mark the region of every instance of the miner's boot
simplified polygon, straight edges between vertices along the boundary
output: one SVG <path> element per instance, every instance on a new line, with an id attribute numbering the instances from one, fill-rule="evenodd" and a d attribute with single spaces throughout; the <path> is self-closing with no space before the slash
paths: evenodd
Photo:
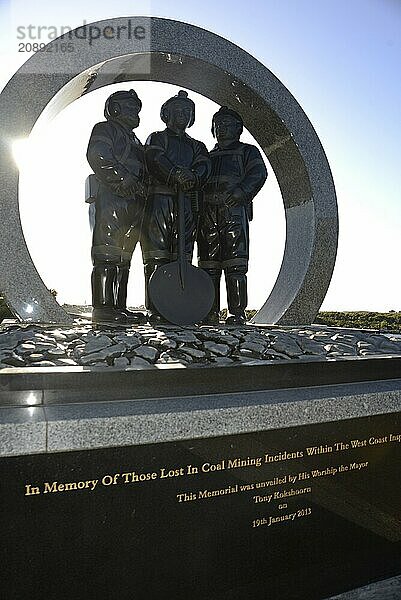
<path id="1" fill-rule="evenodd" d="M 247 279 L 246 275 L 247 271 L 247 266 L 237 266 L 233 267 L 229 267 L 225 271 L 226 286 L 227 292 L 228 310 L 230 314 L 226 320 L 226 324 L 233 325 L 242 325 L 246 324 L 245 309 L 247 305 Z"/>
<path id="2" fill-rule="evenodd" d="M 200 324 L 207 325 L 212 325 L 219 324 L 220 302 L 220 293 L 221 271 L 220 269 L 210 269 L 204 268 L 203 270 L 209 275 L 212 281 L 214 288 L 214 299 L 212 307 L 208 314 Z"/>
<path id="3" fill-rule="evenodd" d="M 117 269 L 117 275 L 115 295 L 115 306 L 117 310 L 125 315 L 129 324 L 142 324 L 146 322 L 146 316 L 141 312 L 128 310 L 126 305 L 127 299 L 127 290 L 130 266 L 130 262 L 126 263 L 121 263 Z"/>
<path id="4" fill-rule="evenodd" d="M 122 312 L 117 310 L 114 305 L 116 277 L 117 277 L 117 266 L 104 264 L 100 266 L 94 266 L 92 272 L 91 280 L 92 288 L 92 306 L 93 304 L 92 321 L 95 323 L 109 323 L 127 325 L 127 318 Z"/>
<path id="5" fill-rule="evenodd" d="M 163 324 L 167 324 L 168 322 L 157 310 L 152 301 L 149 292 L 149 282 L 150 278 L 155 270 L 160 264 L 155 261 L 151 261 L 145 264 L 144 263 L 145 286 L 145 306 L 148 310 L 148 314 L 147 319 L 150 324 L 154 325 Z"/>

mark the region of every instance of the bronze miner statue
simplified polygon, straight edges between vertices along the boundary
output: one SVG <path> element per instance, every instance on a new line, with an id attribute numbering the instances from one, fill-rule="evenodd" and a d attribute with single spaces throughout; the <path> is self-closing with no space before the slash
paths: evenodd
<path id="1" fill-rule="evenodd" d="M 203 207 L 201 211 L 197 238 L 199 266 L 207 272 L 213 281 L 215 292 L 214 303 L 205 323 L 218 323 L 220 306 L 220 282 L 223 269 L 225 274 L 229 315 L 225 323 L 238 325 L 246 323 L 245 311 L 247 304 L 247 276 L 249 252 L 249 222 L 252 218 L 253 199 L 263 186 L 267 176 L 266 168 L 260 152 L 255 146 L 241 142 L 240 138 L 243 128 L 243 120 L 237 112 L 223 106 L 212 118 L 212 132 L 218 143 L 210 153 L 212 165 L 211 175 L 204 188 Z"/>
<path id="2" fill-rule="evenodd" d="M 176 259 L 178 231 L 177 202 L 179 192 L 184 193 L 185 237 L 185 258 L 191 262 L 196 233 L 198 204 L 198 193 L 205 183 L 210 173 L 210 161 L 207 149 L 203 143 L 192 138 L 185 132 L 195 122 L 195 104 L 182 89 L 177 95 L 169 99 L 162 105 L 160 116 L 166 126 L 165 130 L 152 133 L 145 144 L 146 161 L 149 174 L 149 192 L 145 213 L 142 246 L 144 262 L 146 298 L 145 302 L 149 312 L 149 323 L 160 323 L 164 320 L 154 305 L 149 293 L 149 280 L 155 269 Z"/>
<path id="3" fill-rule="evenodd" d="M 91 203 L 90 209 L 93 222 L 92 260 L 93 266 L 91 281 L 92 287 L 93 322 L 101 322 L 121 324 L 145 322 L 144 313 L 128 311 L 126 305 L 128 279 L 132 254 L 140 236 L 146 196 L 146 174 L 144 149 L 133 130 L 139 126 L 139 115 L 142 105 L 141 101 L 134 90 L 115 92 L 106 100 L 104 113 L 106 121 L 95 124 L 90 138 L 87 153 L 87 159 L 94 172 L 87 180 L 86 200 Z"/>

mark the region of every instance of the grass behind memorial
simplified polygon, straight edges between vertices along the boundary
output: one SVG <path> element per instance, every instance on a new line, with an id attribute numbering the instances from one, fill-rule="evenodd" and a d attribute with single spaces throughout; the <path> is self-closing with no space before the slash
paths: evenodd
<path id="1" fill-rule="evenodd" d="M 339 327 L 357 328 L 366 329 L 375 329 L 394 332 L 401 332 L 401 312 L 392 311 L 384 313 L 380 312 L 357 311 L 355 312 L 331 312 L 319 312 L 315 320 L 316 324 Z"/>
<path id="2" fill-rule="evenodd" d="M 336 312 L 338 311 L 321 311 L 314 320 L 314 324 L 344 328 L 371 329 L 399 333 L 401 332 L 401 312 L 392 311 L 388 312 L 350 311 Z M 246 310 L 248 321 L 256 314 L 257 310 Z M 222 310 L 222 315 L 224 319 L 226 315 L 226 310 Z"/>

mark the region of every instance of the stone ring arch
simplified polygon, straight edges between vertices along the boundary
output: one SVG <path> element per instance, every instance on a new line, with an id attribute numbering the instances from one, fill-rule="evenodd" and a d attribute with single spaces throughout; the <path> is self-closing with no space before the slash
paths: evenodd
<path id="1" fill-rule="evenodd" d="M 99 87 L 124 81 L 147 80 L 173 84 L 197 92 L 221 105 L 227 105 L 239 111 L 247 128 L 262 148 L 276 176 L 282 194 L 286 218 L 286 241 L 282 265 L 275 284 L 265 303 L 253 319 L 255 323 L 300 324 L 311 323 L 323 301 L 334 269 L 338 235 L 338 219 L 335 189 L 329 165 L 318 137 L 301 107 L 281 82 L 261 63 L 242 49 L 222 37 L 192 25 L 172 20 L 150 17 L 130 17 L 98 22 L 79 28 L 51 42 L 44 51 L 35 53 L 15 74 L 0 94 L 1 236 L 0 288 L 13 311 L 23 321 L 69 323 L 71 319 L 50 294 L 34 266 L 24 239 L 20 220 L 18 198 L 18 170 L 12 156 L 11 147 L 12 140 L 28 137 L 36 121 L 50 119 L 71 102 Z M 88 32 L 98 30 L 102 34 L 90 41 Z M 71 44 L 72 51 L 61 51 L 61 44 Z"/>

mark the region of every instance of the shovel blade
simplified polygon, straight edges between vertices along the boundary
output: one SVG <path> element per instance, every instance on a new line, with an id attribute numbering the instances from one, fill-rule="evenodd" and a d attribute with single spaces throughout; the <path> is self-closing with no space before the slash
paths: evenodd
<path id="1" fill-rule="evenodd" d="M 179 262 L 172 262 L 157 268 L 150 278 L 149 285 L 149 291 L 150 297 L 155 307 L 162 316 L 173 324 L 182 325 L 189 325 L 197 323 L 204 319 L 212 307 L 214 300 L 214 287 L 208 274 L 188 263 L 183 264 L 181 275 Z M 185 283 L 182 287 L 182 278 Z"/>

